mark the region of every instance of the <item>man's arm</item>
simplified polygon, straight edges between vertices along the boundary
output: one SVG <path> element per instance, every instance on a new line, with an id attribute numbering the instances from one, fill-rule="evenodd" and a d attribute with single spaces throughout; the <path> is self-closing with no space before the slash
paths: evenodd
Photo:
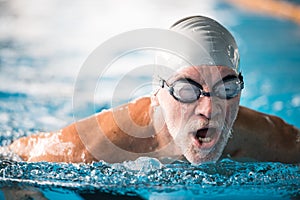
<path id="1" fill-rule="evenodd" d="M 9 146 L 11 150 L 22 158 L 27 161 L 73 162 L 90 162 L 100 160 L 104 160 L 110 162 L 118 162 L 137 158 L 137 156 L 142 154 L 152 156 L 157 156 L 151 153 L 158 145 L 155 137 L 141 138 L 136 139 L 123 132 L 115 121 L 111 111 L 106 111 L 78 122 L 66 127 L 58 132 L 40 134 L 18 139 Z M 249 158 L 261 161 L 277 161 L 289 163 L 293 163 L 300 162 L 300 131 L 295 127 L 285 123 L 283 120 L 277 117 L 257 112 L 244 107 L 240 107 L 237 119 L 233 128 L 233 135 L 223 153 L 223 158 L 229 155 L 233 158 Z M 122 120 L 128 106 L 131 119 L 135 119 L 134 122 L 142 127 L 148 124 L 150 119 L 147 113 L 150 105 L 150 100 L 145 98 L 133 103 L 121 107 L 115 114 L 121 116 Z M 141 134 L 148 135 L 153 130 L 150 125 L 148 129 L 141 129 L 146 132 Z M 133 127 L 131 122 L 124 127 L 128 131 Z M 125 151 L 120 154 L 120 149 Z M 172 152 L 164 152 L 169 155 Z M 123 114 L 117 112 L 124 112 Z"/>
<path id="2" fill-rule="evenodd" d="M 275 116 L 265 114 L 240 106 L 240 107 L 237 119 L 234 124 L 233 129 L 233 134 L 228 143 L 224 151 L 223 156 L 225 157 L 229 155 L 233 158 L 248 158 L 260 161 L 275 161 L 287 163 L 300 163 L 300 131 L 295 127 L 286 123 L 281 119 Z"/>
<path id="3" fill-rule="evenodd" d="M 34 162 L 38 161 L 61 162 L 89 162 L 101 160 L 108 162 L 121 162 L 125 160 L 131 160 L 135 159 L 140 155 L 147 155 L 156 149 L 158 143 L 154 136 L 154 130 L 150 123 L 151 122 L 149 113 L 150 105 L 150 98 L 140 98 L 138 100 L 111 110 L 104 111 L 74 123 L 57 132 L 49 133 L 41 133 L 21 138 L 13 142 L 9 147 L 12 151 L 18 155 L 24 160 Z"/>
<path id="4" fill-rule="evenodd" d="M 20 156 L 23 160 L 33 162 L 41 161 L 56 162 L 91 162 L 95 160 L 85 147 L 81 141 L 80 137 L 78 136 L 75 124 L 71 124 L 73 125 L 68 126 L 57 132 L 47 133 L 41 133 L 21 138 L 13 142 L 9 147 L 12 151 Z"/>

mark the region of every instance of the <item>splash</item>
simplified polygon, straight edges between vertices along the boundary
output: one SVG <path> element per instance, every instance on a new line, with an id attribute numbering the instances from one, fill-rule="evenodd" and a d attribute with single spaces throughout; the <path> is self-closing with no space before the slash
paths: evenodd
<path id="1" fill-rule="evenodd" d="M 173 194 L 195 197 L 218 197 L 237 194 L 242 195 L 259 195 L 284 198 L 287 197 L 299 197 L 300 193 L 300 165 L 290 165 L 279 163 L 241 163 L 226 159 L 216 163 L 209 163 L 198 166 L 193 166 L 188 163 L 180 162 L 163 165 L 157 160 L 152 158 L 144 157 L 133 161 L 129 161 L 122 163 L 110 164 L 102 161 L 89 164 L 83 164 L 51 163 L 45 162 L 33 163 L 4 160 L 0 160 L 0 187 L 8 186 L 13 187 L 17 186 L 22 188 L 31 186 L 43 189 L 65 189 L 83 193 L 104 192 L 125 195 L 134 195 L 146 198 L 165 195 L 170 197 Z"/>

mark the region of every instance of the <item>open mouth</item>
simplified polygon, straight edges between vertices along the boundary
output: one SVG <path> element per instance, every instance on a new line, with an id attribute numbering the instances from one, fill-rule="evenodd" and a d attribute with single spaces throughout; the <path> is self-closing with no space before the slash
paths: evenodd
<path id="1" fill-rule="evenodd" d="M 217 136 L 217 132 L 216 128 L 203 128 L 201 129 L 200 129 L 195 132 L 194 133 L 194 139 L 197 146 L 203 148 L 209 148 L 213 146 L 216 141 Z"/>
<path id="2" fill-rule="evenodd" d="M 208 143 L 212 141 L 212 138 L 209 136 L 208 136 L 207 132 L 208 134 L 208 128 L 203 128 L 205 129 L 201 129 L 197 130 L 195 137 L 196 135 L 196 139 L 198 139 L 200 143 Z"/>
<path id="3" fill-rule="evenodd" d="M 212 141 L 212 138 L 207 135 L 208 131 L 208 128 L 204 128 L 206 129 L 199 129 L 196 133 L 196 137 L 199 141 L 201 143 L 208 143 Z"/>

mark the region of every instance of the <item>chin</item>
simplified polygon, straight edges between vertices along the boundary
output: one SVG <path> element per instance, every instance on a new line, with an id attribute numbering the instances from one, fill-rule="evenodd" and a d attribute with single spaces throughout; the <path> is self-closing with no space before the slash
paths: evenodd
<path id="1" fill-rule="evenodd" d="M 198 165 L 203 163 L 216 162 L 218 161 L 221 155 L 221 153 L 210 152 L 205 155 L 202 154 L 204 153 L 193 154 L 195 153 L 187 153 L 184 155 L 189 162 L 194 165 Z"/>
<path id="2" fill-rule="evenodd" d="M 204 163 L 213 162 L 217 162 L 220 158 L 226 145 L 230 135 L 230 131 L 228 134 L 222 134 L 223 137 L 219 138 L 219 140 L 212 148 L 208 150 L 209 149 L 203 150 L 205 149 L 198 148 L 191 144 L 187 150 L 186 148 L 184 155 L 187 160 L 192 164 L 194 165 L 198 165 Z"/>

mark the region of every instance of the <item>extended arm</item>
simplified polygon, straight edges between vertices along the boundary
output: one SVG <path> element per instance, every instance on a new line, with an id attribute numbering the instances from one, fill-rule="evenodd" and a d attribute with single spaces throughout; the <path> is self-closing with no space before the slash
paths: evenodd
<path id="1" fill-rule="evenodd" d="M 74 123 L 57 132 L 45 133 L 41 133 L 21 138 L 13 142 L 9 147 L 12 151 L 20 156 L 23 160 L 33 162 L 41 161 L 56 162 L 90 162 L 94 160 L 93 156 L 89 153 L 81 141 L 77 133 L 76 127 Z"/>
<path id="2" fill-rule="evenodd" d="M 108 162 L 118 162 L 126 160 L 135 159 L 139 156 L 171 156 L 173 151 L 167 149 L 159 154 L 155 154 L 155 151 L 158 146 L 154 131 L 151 126 L 147 126 L 150 120 L 148 111 L 150 104 L 150 99 L 144 98 L 136 102 L 125 105 L 115 111 L 115 115 L 110 111 L 102 112 L 96 115 L 70 125 L 58 132 L 50 133 L 43 133 L 19 139 L 12 143 L 10 147 L 14 152 L 27 161 L 73 162 L 90 162 L 100 160 L 104 160 Z M 300 162 L 300 131 L 295 127 L 286 123 L 281 119 L 277 117 L 260 113 L 244 107 L 240 107 L 237 119 L 233 128 L 233 135 L 226 147 L 223 153 L 223 157 L 242 158 L 249 158 L 261 161 L 277 161 L 289 163 L 295 163 Z M 123 123 L 126 125 L 120 128 L 118 125 L 123 120 L 127 121 L 125 115 L 128 117 L 128 110 L 129 108 L 131 123 Z M 135 132 L 148 137 L 133 137 Z M 133 124 L 138 125 L 142 128 L 138 132 Z M 115 122 L 117 115 L 121 121 Z M 125 135 L 122 130 L 127 130 Z M 153 138 L 148 136 L 153 134 Z"/>
<path id="3" fill-rule="evenodd" d="M 141 155 L 151 155 L 157 146 L 157 140 L 151 135 L 155 135 L 153 128 L 150 123 L 150 118 L 149 114 L 150 102 L 150 98 L 142 98 L 134 102 L 110 110 L 104 111 L 74 123 L 57 132 L 49 133 L 41 133 L 21 138 L 13 142 L 9 147 L 13 152 L 19 155 L 25 161 L 74 162 L 89 162 L 101 160 L 108 162 L 118 162 L 135 159 Z"/>

